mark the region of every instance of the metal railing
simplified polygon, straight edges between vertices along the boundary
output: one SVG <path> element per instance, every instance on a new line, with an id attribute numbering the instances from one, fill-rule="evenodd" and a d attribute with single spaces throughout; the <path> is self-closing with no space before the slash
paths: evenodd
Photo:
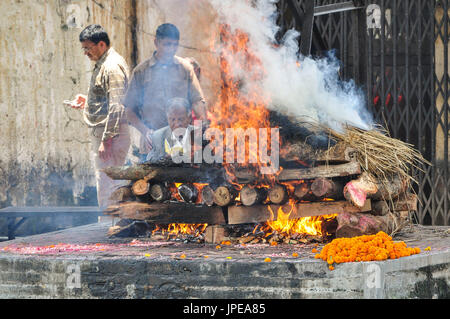
<path id="1" fill-rule="evenodd" d="M 391 136 L 414 145 L 433 165 L 423 167 L 424 172 L 416 169 L 413 173 L 419 184 L 414 186 L 421 203 L 419 210 L 415 218 L 418 223 L 429 225 L 450 225 L 449 136 L 449 28 L 450 0 L 370 0 L 353 1 L 319 0 L 280 0 L 278 4 L 279 12 L 280 38 L 287 29 L 295 28 L 301 32 L 300 50 L 302 54 L 321 55 L 332 49 L 342 64 L 341 77 L 346 80 L 352 79 L 365 90 L 368 107 L 378 122 L 389 129 Z"/>

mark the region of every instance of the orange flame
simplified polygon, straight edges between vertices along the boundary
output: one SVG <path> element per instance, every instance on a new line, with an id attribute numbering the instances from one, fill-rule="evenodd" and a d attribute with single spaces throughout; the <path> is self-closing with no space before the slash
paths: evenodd
<path id="1" fill-rule="evenodd" d="M 167 234 L 167 238 L 176 237 L 182 234 L 185 235 L 189 235 L 197 237 L 203 233 L 208 225 L 209 224 L 181 224 L 173 223 L 166 226 L 156 225 L 156 228 L 152 231 L 152 235 L 159 230 L 163 235 Z"/>
<path id="2" fill-rule="evenodd" d="M 156 225 L 156 228 L 153 230 L 152 235 L 159 230 L 163 235 L 167 233 L 167 238 L 176 237 L 179 235 L 190 235 L 196 237 L 200 236 L 205 230 L 208 224 L 185 224 L 173 223 L 166 226 Z M 184 183 L 174 183 L 168 187 L 171 193 L 172 199 L 182 202 L 184 201 L 179 194 L 177 189 Z M 197 189 L 199 194 L 195 203 L 199 205 L 202 201 L 201 196 L 201 192 L 204 187 L 209 184 L 203 183 L 192 183 Z"/>
<path id="3" fill-rule="evenodd" d="M 217 95 L 217 101 L 212 107 L 208 116 L 211 122 L 211 127 L 220 129 L 224 136 L 224 146 L 228 143 L 236 149 L 236 141 L 226 141 L 226 128 L 238 128 L 243 130 L 254 129 L 257 133 L 260 128 L 270 128 L 269 113 L 267 106 L 270 101 L 263 93 L 261 88 L 253 84 L 262 78 L 265 72 L 262 63 L 257 56 L 253 54 L 249 48 L 250 40 L 248 34 L 238 29 L 232 31 L 229 25 L 222 24 L 219 28 L 220 33 L 221 53 L 220 57 L 221 81 L 220 90 Z M 250 146 L 246 149 L 245 162 L 243 166 L 254 168 L 255 174 L 259 175 L 259 167 L 267 164 L 261 163 L 258 154 L 250 153 L 257 151 L 254 147 L 251 151 Z M 225 146 L 224 158 L 225 168 L 232 183 L 235 175 L 231 166 L 227 164 Z M 245 74 L 241 77 L 236 76 L 235 70 L 239 70 L 238 74 Z M 256 159 L 258 163 L 250 163 L 250 158 Z M 259 146 L 259 135 L 257 134 L 257 140 Z"/>
<path id="4" fill-rule="evenodd" d="M 290 199 L 290 211 L 286 213 L 283 211 L 283 207 L 279 207 L 276 220 L 275 220 L 273 211 L 269 205 L 268 208 L 271 214 L 271 219 L 266 222 L 260 229 L 266 233 L 266 237 L 274 232 L 276 232 L 290 236 L 297 234 L 304 234 L 316 236 L 322 236 L 330 234 L 324 234 L 322 227 L 324 221 L 333 219 L 337 216 L 336 214 L 330 215 L 316 216 L 306 217 L 298 219 L 290 219 L 291 214 L 296 211 L 297 207 L 294 200 Z"/>

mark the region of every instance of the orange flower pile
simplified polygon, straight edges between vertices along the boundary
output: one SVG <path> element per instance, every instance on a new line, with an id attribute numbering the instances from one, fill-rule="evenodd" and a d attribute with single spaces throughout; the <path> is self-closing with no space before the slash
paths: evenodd
<path id="1" fill-rule="evenodd" d="M 384 232 L 380 231 L 375 235 L 366 235 L 350 238 L 339 238 L 335 239 L 330 243 L 324 246 L 320 253 L 316 254 L 314 258 L 325 260 L 329 265 L 331 270 L 333 263 L 340 264 L 338 263 L 368 261 L 380 261 L 388 259 L 395 259 L 420 253 L 420 248 L 410 248 L 403 242 L 393 242 L 391 237 Z"/>

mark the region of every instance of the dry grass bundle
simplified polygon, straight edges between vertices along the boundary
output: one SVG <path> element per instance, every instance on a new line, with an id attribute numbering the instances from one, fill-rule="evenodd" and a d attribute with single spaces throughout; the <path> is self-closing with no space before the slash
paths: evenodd
<path id="1" fill-rule="evenodd" d="M 353 127 L 348 127 L 341 133 L 330 130 L 330 134 L 335 138 L 342 141 L 356 150 L 356 158 L 360 164 L 363 170 L 369 173 L 380 180 L 387 180 L 391 177 L 396 175 L 405 180 L 417 182 L 411 174 L 413 168 L 423 171 L 423 164 L 431 165 L 414 146 L 397 139 L 390 137 L 386 129 L 381 127 L 368 131 Z"/>

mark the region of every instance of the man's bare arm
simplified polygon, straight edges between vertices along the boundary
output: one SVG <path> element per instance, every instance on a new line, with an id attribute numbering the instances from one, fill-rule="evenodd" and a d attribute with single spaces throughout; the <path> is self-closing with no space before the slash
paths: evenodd
<path id="1" fill-rule="evenodd" d="M 139 118 L 136 114 L 131 108 L 125 107 L 125 110 L 128 122 L 130 124 L 138 130 L 142 135 L 144 139 L 146 146 L 150 151 L 152 148 L 151 134 L 153 133 L 153 130 L 149 129 Z"/>
<path id="2" fill-rule="evenodd" d="M 128 122 L 130 124 L 133 126 L 143 134 L 147 133 L 148 129 L 145 125 L 139 118 L 133 110 L 127 107 L 126 106 L 125 110 Z"/>
<path id="3" fill-rule="evenodd" d="M 197 101 L 199 102 L 194 103 L 193 108 L 195 115 L 199 120 L 203 120 L 205 121 L 207 120 L 207 116 L 206 103 L 202 101 Z"/>

